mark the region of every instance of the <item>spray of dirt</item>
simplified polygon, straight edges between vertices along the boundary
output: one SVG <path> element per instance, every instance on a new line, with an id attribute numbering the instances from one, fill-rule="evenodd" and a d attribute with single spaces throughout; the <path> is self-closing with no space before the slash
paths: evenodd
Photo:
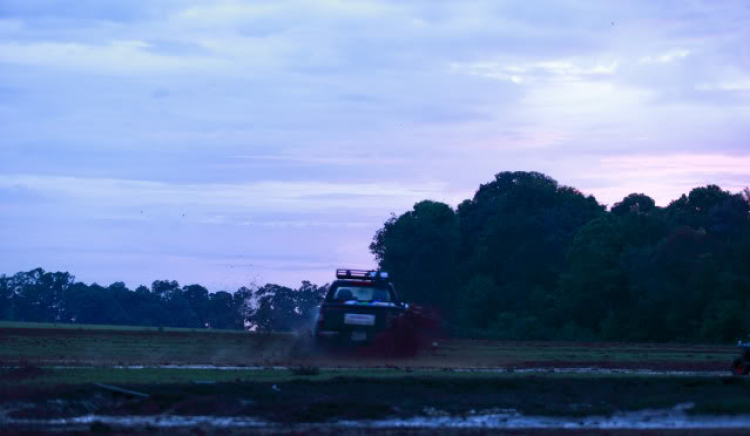
<path id="1" fill-rule="evenodd" d="M 393 326 L 378 336 L 372 345 L 361 349 L 358 354 L 364 357 L 384 357 L 407 358 L 414 357 L 421 351 L 432 347 L 436 340 L 441 336 L 441 318 L 437 310 L 423 306 L 411 305 L 402 315 L 395 320 Z"/>

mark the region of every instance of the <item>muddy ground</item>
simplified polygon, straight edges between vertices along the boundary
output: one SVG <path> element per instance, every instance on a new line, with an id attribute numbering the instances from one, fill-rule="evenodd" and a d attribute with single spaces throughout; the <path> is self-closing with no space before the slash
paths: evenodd
<path id="1" fill-rule="evenodd" d="M 736 353 L 735 347 L 717 345 L 645 344 L 486 341 L 437 339 L 411 358 L 384 356 L 353 349 L 327 355 L 309 353 L 305 336 L 182 331 L 28 328 L 0 328 L 0 433 L 78 432 L 186 434 L 252 432 L 264 434 L 459 434 L 556 434 L 563 430 L 577 434 L 744 434 L 750 427 L 750 379 L 728 376 L 728 367 Z"/>
<path id="2" fill-rule="evenodd" d="M 147 395 L 147 397 L 112 390 L 93 384 L 53 386 L 14 383 L 5 379 L 0 397 L 8 416 L 14 418 L 60 418 L 87 414 L 106 415 L 173 415 L 250 416 L 275 423 L 293 423 L 415 417 L 432 410 L 435 414 L 460 416 L 483 410 L 513 410 L 525 415 L 554 416 L 570 416 L 611 415 L 619 411 L 671 408 L 678 404 L 691 404 L 690 414 L 734 414 L 750 412 L 750 380 L 736 377 L 607 377 L 481 376 L 458 378 L 404 375 L 400 377 L 381 378 L 342 376 L 319 380 L 314 376 L 298 376 L 285 381 L 258 382 L 247 380 L 219 383 L 199 382 L 177 384 L 119 385 L 126 390 Z M 28 376 L 29 369 L 17 370 L 17 378 Z"/>
<path id="3" fill-rule="evenodd" d="M 366 435 L 370 427 L 384 430 L 393 425 L 394 434 L 417 434 L 429 428 L 467 434 L 480 430 L 505 431 L 519 425 L 529 430 L 541 427 L 574 425 L 570 430 L 593 430 L 574 426 L 621 427 L 631 425 L 630 430 L 643 430 L 639 426 L 650 421 L 658 427 L 652 431 L 664 431 L 675 425 L 688 425 L 682 430 L 699 431 L 707 428 L 690 428 L 691 419 L 699 419 L 693 426 L 730 425 L 725 430 L 739 431 L 750 426 L 750 379 L 735 377 L 601 377 L 517 375 L 457 377 L 404 375 L 395 377 L 342 376 L 323 378 L 319 375 L 292 375 L 285 381 L 263 381 L 241 380 L 217 383 L 207 381 L 173 384 L 122 384 L 115 386 L 86 383 L 58 385 L 36 384 L 32 381 L 50 370 L 29 367 L 3 371 L 0 377 L 0 432 L 65 430 L 140 431 L 179 429 L 183 431 L 219 430 L 228 432 L 251 429 L 261 431 L 309 431 Z"/>

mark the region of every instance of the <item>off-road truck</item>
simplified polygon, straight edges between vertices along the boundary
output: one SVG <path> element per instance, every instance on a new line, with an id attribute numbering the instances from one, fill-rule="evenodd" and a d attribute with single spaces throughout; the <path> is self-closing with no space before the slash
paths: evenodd
<path id="1" fill-rule="evenodd" d="M 393 284 L 389 281 L 387 272 L 349 269 L 338 269 L 336 273 L 337 279 L 331 285 L 319 308 L 314 329 L 315 344 L 323 348 L 330 345 L 363 344 L 370 344 L 383 333 L 395 326 L 400 316 L 409 308 L 408 304 L 400 301 Z"/>

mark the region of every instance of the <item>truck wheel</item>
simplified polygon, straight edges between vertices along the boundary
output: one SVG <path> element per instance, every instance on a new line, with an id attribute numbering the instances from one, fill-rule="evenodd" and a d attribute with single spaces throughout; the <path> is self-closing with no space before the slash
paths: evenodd
<path id="1" fill-rule="evenodd" d="M 746 365 L 742 358 L 735 358 L 732 364 L 731 370 L 733 375 L 747 375 L 750 371 L 750 366 Z"/>

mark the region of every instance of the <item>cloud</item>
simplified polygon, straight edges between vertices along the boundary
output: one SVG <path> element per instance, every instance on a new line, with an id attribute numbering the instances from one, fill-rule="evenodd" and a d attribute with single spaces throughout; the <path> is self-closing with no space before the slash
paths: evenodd
<path id="1" fill-rule="evenodd" d="M 455 71 L 486 78 L 509 81 L 516 84 L 524 84 L 542 81 L 558 82 L 563 81 L 582 81 L 595 76 L 606 76 L 614 74 L 617 70 L 618 62 L 612 61 L 606 64 L 597 64 L 585 67 L 567 60 L 549 60 L 530 63 L 518 63 L 493 61 L 468 63 L 454 63 L 450 66 Z"/>
<path id="2" fill-rule="evenodd" d="M 151 16 L 161 8 L 155 4 L 147 6 L 144 2 L 137 0 L 126 2 L 104 2 L 97 0 L 77 0 L 73 3 L 57 0 L 36 0 L 31 2 L 23 0 L 4 0 L 0 5 L 0 16 L 12 16 L 32 22 L 37 22 L 41 20 L 88 20 L 122 22 L 131 22 Z M 162 6 L 175 2 L 161 0 Z"/>
<path id="3" fill-rule="evenodd" d="M 652 197 L 663 206 L 685 194 L 694 188 L 711 184 L 717 184 L 727 191 L 738 192 L 750 183 L 750 155 L 746 154 L 741 155 L 673 153 L 675 154 L 625 155 L 600 158 L 600 165 L 596 169 L 590 170 L 581 182 L 592 187 L 583 190 L 595 195 L 599 201 L 611 205 L 633 192 L 642 192 Z M 599 183 L 592 183 L 595 179 Z"/>
<path id="4" fill-rule="evenodd" d="M 362 156 L 351 156 L 351 153 L 326 156 L 317 156 L 299 153 L 294 155 L 289 154 L 269 155 L 238 155 L 228 156 L 229 158 L 256 161 L 278 161 L 309 165 L 352 165 L 356 166 L 377 165 L 387 165 L 402 164 L 407 162 L 405 159 L 396 157 Z"/>
<path id="5" fill-rule="evenodd" d="M 117 275 L 119 259 L 126 263 L 122 276 L 159 270 L 159 256 L 147 257 L 158 265 L 150 269 L 136 257 L 112 255 L 155 245 L 176 264 L 160 263 L 187 277 L 226 250 L 252 247 L 255 265 L 269 263 L 288 284 L 303 278 L 283 265 L 327 265 L 351 259 L 370 265 L 367 243 L 389 213 L 407 211 L 418 199 L 433 198 L 455 205 L 501 170 L 540 170 L 611 203 L 634 191 L 645 191 L 663 203 L 699 184 L 715 182 L 730 189 L 745 184 L 750 120 L 750 62 L 746 26 L 750 13 L 746 1 L 696 1 L 679 6 L 643 0 L 624 3 L 563 1 L 540 5 L 521 0 L 456 2 L 408 1 L 200 1 L 180 0 L 109 2 L 82 0 L 78 2 L 0 0 L 0 152 L 0 195 L 6 198 L 0 231 L 16 251 L 29 249 L 25 262 L 37 259 L 95 276 L 98 269 Z M 0 253 L 4 265 L 25 266 L 7 251 Z M 89 253 L 110 253 L 110 263 Z M 33 244 L 15 234 L 35 235 Z M 74 254 L 82 243 L 90 251 Z"/>
<path id="6" fill-rule="evenodd" d="M 146 205 L 158 205 L 163 208 L 190 206 L 240 212 L 293 212 L 298 213 L 325 210 L 356 210 L 362 213 L 368 211 L 383 214 L 383 203 L 392 208 L 404 209 L 423 199 L 443 195 L 447 186 L 442 183 L 427 183 L 416 185 L 407 185 L 397 181 L 377 183 L 336 183 L 315 181 L 303 182 L 267 181 L 239 184 L 227 184 L 209 183 L 204 184 L 172 183 L 119 179 L 67 177 L 24 175 L 0 175 L 0 187 L 28 190 L 42 194 L 50 198 L 66 198 L 82 201 L 90 206 L 118 208 L 137 208 Z"/>
<path id="7" fill-rule="evenodd" d="M 222 61 L 206 57 L 182 57 L 159 54 L 149 51 L 150 44 L 140 40 L 116 40 L 103 45 L 94 45 L 71 42 L 42 42 L 22 44 L 15 42 L 0 42 L 0 62 L 25 65 L 84 69 L 88 71 L 102 71 L 116 75 L 148 72 L 161 73 L 178 70 L 218 68 Z"/>
<path id="8" fill-rule="evenodd" d="M 663 63 L 668 63 L 676 61 L 684 58 L 690 55 L 690 50 L 678 49 L 660 55 L 654 56 L 646 56 L 642 57 L 638 62 L 646 64 Z"/>
<path id="9" fill-rule="evenodd" d="M 750 155 L 735 156 L 720 154 L 671 154 L 667 155 L 631 155 L 607 157 L 602 158 L 603 167 L 607 170 L 616 171 L 626 177 L 652 177 L 656 176 L 668 178 L 672 176 L 705 175 L 747 176 L 750 182 Z M 748 145 L 750 149 L 750 139 Z"/>

